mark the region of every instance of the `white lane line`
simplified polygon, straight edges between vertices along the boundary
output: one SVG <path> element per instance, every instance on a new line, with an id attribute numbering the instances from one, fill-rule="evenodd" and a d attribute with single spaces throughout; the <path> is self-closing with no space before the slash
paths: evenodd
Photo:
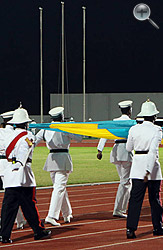
<path id="1" fill-rule="evenodd" d="M 69 227 L 80 226 L 84 225 L 88 225 L 102 223 L 117 221 L 121 221 L 126 219 L 124 218 L 112 218 L 110 219 L 104 219 L 95 221 L 81 222 L 77 223 L 61 224 L 61 226 L 50 226 L 50 224 L 45 224 L 46 229 L 51 229 Z M 28 229 L 18 230 L 12 231 L 12 235 L 13 234 L 19 233 L 32 232 L 32 229 L 30 228 Z M 152 215 L 149 214 L 147 215 L 142 215 L 141 218 L 144 217 L 148 217 Z M 89 214 L 85 214 L 88 215 L 95 215 L 98 213 L 91 213 Z M 84 216 L 82 213 L 81 216 Z M 144 226 L 139 226 L 142 227 Z M 152 224 L 151 225 L 152 227 Z"/>
<path id="2" fill-rule="evenodd" d="M 98 195 L 109 194 L 109 193 L 113 194 L 115 192 L 104 192 L 100 193 L 102 192 L 98 193 L 90 193 L 75 195 L 69 195 L 69 191 L 68 194 L 69 198 L 73 197 L 84 196 L 89 196 L 93 197 L 94 195 Z M 39 198 L 41 197 L 38 198 L 37 192 L 36 194 L 36 198 L 38 201 L 50 199 L 51 197 L 51 193 L 47 193 L 50 195 L 47 197 Z M 109 199 L 113 197 L 106 196 L 107 199 Z M 2 202 L 3 201 L 0 202 L 1 204 Z M 115 198 L 114 196 L 113 198 Z"/>
<path id="3" fill-rule="evenodd" d="M 137 240 L 139 239 L 136 239 L 131 241 L 127 241 L 116 243 L 105 245 L 98 246 L 86 248 L 78 249 L 76 250 L 87 250 L 98 249 L 108 247 L 113 247 L 122 245 L 135 243 L 147 241 L 160 239 L 163 238 L 163 236 L 158 236 L 156 237 L 157 236 L 153 237 Z"/>
<path id="4" fill-rule="evenodd" d="M 75 194 L 73 195 L 69 194 L 69 191 L 68 193 L 69 197 L 85 196 L 89 196 L 100 195 L 107 194 L 111 194 L 115 193 L 116 195 L 116 190 L 115 192 L 111 191 L 109 192 L 99 192 L 93 193 L 89 192 L 91 193 L 79 194 Z M 42 199 L 43 198 L 38 198 L 38 196 L 40 195 L 36 194 L 36 198 L 38 199 Z M 52 193 L 48 193 L 49 197 L 51 194 Z"/>
<path id="5" fill-rule="evenodd" d="M 69 194 L 74 193 L 84 192 L 88 192 L 91 191 L 93 195 L 95 193 L 93 192 L 98 192 L 102 193 L 100 191 L 107 190 L 107 188 L 103 188 L 99 189 L 96 188 L 92 190 L 93 189 L 74 190 L 68 190 L 67 188 L 67 190 Z M 48 192 L 38 192 L 36 189 L 36 196 L 38 195 L 42 195 L 49 194 L 53 191 L 53 187 L 52 189 L 48 190 Z M 105 193 L 109 193 L 116 192 L 118 187 L 114 187 L 116 188 L 110 188 L 109 187 L 108 191 L 103 192 Z M 163 191 L 161 191 L 160 194 L 163 194 Z M 148 193 L 149 192 L 146 192 L 146 196 Z M 110 189 L 114 190 L 113 191 L 109 190 Z"/>
<path id="6" fill-rule="evenodd" d="M 95 198 L 92 198 L 88 199 L 90 198 L 85 199 L 81 200 L 83 199 L 77 200 L 71 200 L 72 196 L 69 196 L 71 204 L 72 203 L 76 202 L 80 202 L 84 201 L 83 202 L 87 201 L 96 200 L 104 199 L 108 200 L 112 199 L 115 200 L 115 196 L 111 197 L 107 196 Z M 37 205 L 41 206 L 39 205 L 49 204 L 51 199 L 51 196 L 47 197 L 41 198 L 37 198 L 36 196 L 37 204 Z M 86 194 L 84 195 L 81 196 L 88 196 L 94 197 L 90 194 Z M 145 200 L 144 198 L 144 202 L 149 201 L 147 197 Z M 42 202 L 45 200 L 45 203 Z M 1 204 L 3 202 L 1 201 L 0 201 Z M 101 195 L 100 193 L 99 195 Z M 82 195 L 78 195 L 80 196 Z M 75 197 L 77 197 L 76 195 Z M 97 196 L 97 193 L 96 194 Z M 47 201 L 49 202 L 46 202 Z"/>
<path id="7" fill-rule="evenodd" d="M 83 194 L 69 195 L 69 191 L 68 194 L 69 198 L 73 197 L 84 196 L 89 196 L 93 197 L 95 194 L 95 196 L 98 195 L 102 195 L 106 194 L 106 195 L 111 194 L 114 195 L 112 194 L 116 194 L 116 192 L 104 192 L 100 193 L 102 192 L 98 193 L 100 192 L 94 193 L 89 193 Z M 51 197 L 51 193 L 50 192 L 48 197 L 38 198 L 36 193 L 36 199 L 39 200 L 49 199 Z M 109 196 L 106 196 L 107 199 L 109 199 Z"/>
<path id="8" fill-rule="evenodd" d="M 104 200 L 109 199 L 115 199 L 115 195 L 114 197 L 101 197 L 88 199 L 76 200 L 72 200 L 71 203 L 78 202 L 91 201 L 97 200 L 101 200 L 106 199 Z"/>
<path id="9" fill-rule="evenodd" d="M 115 187 L 106 187 L 94 186 L 90 186 L 89 190 L 88 188 L 85 188 L 81 187 L 81 189 L 75 189 L 75 187 L 72 188 L 75 190 L 70 190 L 69 191 L 70 187 L 67 187 L 67 191 L 70 193 L 74 193 L 79 192 L 89 191 L 92 190 L 90 191 L 94 190 L 92 191 L 96 190 L 98 191 L 102 190 L 113 189 L 117 189 L 118 185 Z M 38 190 L 36 190 L 37 195 L 38 194 L 42 194 L 49 193 L 46 189 L 46 192 L 41 192 Z M 48 191 L 50 191 L 54 188 L 52 187 L 48 189 L 50 190 Z"/>
<path id="10" fill-rule="evenodd" d="M 91 189 L 75 190 L 68 190 L 67 188 L 68 193 L 71 195 L 71 193 L 76 193 L 88 191 L 92 191 L 92 190 Z M 52 188 L 47 191 L 49 192 L 40 192 L 36 191 L 36 197 L 40 195 L 45 195 L 49 194 L 50 195 L 53 189 L 54 188 Z M 109 189 L 114 189 L 114 193 L 115 192 L 117 191 L 117 187 L 112 188 L 110 187 L 108 188 L 100 188 L 93 190 L 94 191 L 98 190 L 97 191 Z M 107 192 L 102 192 L 102 194 L 105 193 L 110 194 L 108 193 L 113 193 L 113 191 L 105 191 Z M 99 194 L 101 194 L 101 192 L 99 193 L 90 193 L 90 195 Z M 84 195 L 88 195 L 86 194 L 78 194 L 77 196 Z M 2 197 L 0 195 L 0 199 L 1 198 L 3 198 L 3 194 Z M 163 194 L 163 190 L 162 192 L 159 193 L 162 194 Z M 72 195 L 72 196 L 76 196 L 76 195 Z M 147 196 L 147 193 L 146 194 Z"/>
<path id="11" fill-rule="evenodd" d="M 80 202 L 92 201 L 99 200 L 113 199 L 116 197 L 107 197 L 109 198 L 105 197 L 100 197 L 98 198 L 89 199 L 79 200 L 72 200 L 71 203 Z M 48 203 L 38 203 L 37 206 L 41 206 L 45 205 L 50 204 L 50 200 Z"/>
<path id="12" fill-rule="evenodd" d="M 69 195 L 68 193 L 69 198 L 81 196 L 83 197 L 84 196 L 89 196 L 93 197 L 95 194 L 95 196 L 98 195 L 108 194 L 108 192 L 105 193 L 105 192 L 101 193 L 96 193 L 90 194 L 92 193 L 88 194 L 89 193 L 85 194 L 75 195 Z M 36 194 L 36 198 L 38 201 L 50 199 L 51 198 L 51 194 L 50 193 L 48 197 L 38 198 Z M 109 196 L 106 196 L 107 199 L 109 199 Z M 113 192 L 110 193 L 113 194 Z M 114 196 L 113 198 L 115 198 Z"/>
<path id="13" fill-rule="evenodd" d="M 110 203 L 96 204 L 85 205 L 83 206 L 72 207 L 73 210 L 76 209 L 88 208 L 92 207 L 96 207 L 105 206 L 114 205 L 114 202 L 111 203 L 110 201 Z M 49 211 L 47 209 L 45 210 L 39 210 L 39 214 L 40 212 L 44 212 Z M 147 207 L 142 207 L 144 208 L 148 208 L 151 206 L 145 206 Z M 112 212 L 114 211 L 109 211 Z"/>
<path id="14" fill-rule="evenodd" d="M 97 198 L 90 199 L 76 200 L 70 200 L 71 204 L 76 202 L 80 202 L 83 203 L 81 202 L 91 201 L 100 200 L 104 200 L 115 199 L 115 197 L 101 197 Z M 49 202 L 43 203 L 39 203 L 38 201 L 37 206 L 39 206 L 37 207 L 46 205 L 50 204 L 50 199 Z M 144 203 L 145 202 L 147 201 L 148 203 L 148 199 L 144 199 Z M 107 204 L 112 204 L 110 205 L 114 204 L 114 202 L 111 202 Z M 143 208 L 146 208 L 144 205 Z M 71 207 L 74 208 L 76 207 Z"/>
<path id="15" fill-rule="evenodd" d="M 102 204 L 88 205 L 76 207 L 73 207 L 73 209 L 79 209 L 86 208 L 93 207 L 106 206 L 115 204 L 113 203 L 104 203 Z M 41 212 L 45 212 L 48 210 L 39 210 L 39 214 Z"/>
<path id="16" fill-rule="evenodd" d="M 74 197 L 83 196 L 81 197 L 85 196 L 89 196 L 93 197 L 95 194 L 95 196 L 98 195 L 109 194 L 109 193 L 113 194 L 115 192 L 103 192 L 101 193 L 89 193 L 83 194 L 73 195 L 69 195 L 69 192 L 68 194 L 69 198 Z M 49 193 L 47 197 L 43 197 L 43 198 L 38 197 L 37 193 L 36 195 L 36 199 L 38 200 L 42 200 L 49 199 L 51 197 L 51 193 Z M 116 192 L 115 193 L 116 195 Z"/>
<path id="17" fill-rule="evenodd" d="M 119 229 L 108 230 L 95 232 L 91 233 L 87 233 L 75 235 L 66 236 L 53 238 L 44 240 L 32 241 L 20 243 L 13 244 L 15 243 L 8 245 L 10 244 L 6 245 L 0 246 L 0 248 L 5 247 L 11 247 L 24 245 L 37 243 L 42 242 L 55 241 L 64 239 L 68 239 L 81 237 L 98 235 L 106 233 L 116 232 L 126 230 L 126 228 L 120 228 L 122 229 L 117 228 Z M 140 226 L 139 228 L 149 227 L 153 226 L 150 224 L 148 225 Z M 119 243 L 113 243 L 116 244 L 121 244 Z M 112 245 L 114 244 L 109 244 Z M 162 235 L 161 237 L 163 237 Z"/>
<path id="18" fill-rule="evenodd" d="M 85 225 L 89 225 L 94 224 L 103 223 L 111 221 L 113 221 L 113 220 L 113 219 L 102 219 L 104 220 L 93 221 L 87 222 L 73 223 L 65 224 L 61 224 L 61 226 L 47 226 L 51 224 L 45 224 L 47 230 L 48 229 L 62 228 L 67 227 L 65 228 L 69 227 L 80 226 Z M 30 228 L 28 229 L 18 230 L 12 231 L 12 234 L 21 233 L 28 232 L 32 232 L 32 229 Z M 115 221 L 118 221 L 123 219 L 117 218 L 115 219 L 114 220 Z"/>

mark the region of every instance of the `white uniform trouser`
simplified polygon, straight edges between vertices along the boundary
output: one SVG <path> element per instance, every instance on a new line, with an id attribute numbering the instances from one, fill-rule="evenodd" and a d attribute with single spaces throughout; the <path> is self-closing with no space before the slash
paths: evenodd
<path id="1" fill-rule="evenodd" d="M 53 170 L 50 174 L 53 184 L 53 190 L 49 209 L 48 216 L 57 220 L 59 219 L 60 211 L 62 212 L 63 217 L 66 217 L 72 214 L 72 210 L 71 205 L 69 200 L 67 191 L 66 190 L 66 186 L 70 172 L 66 171 L 59 171 L 53 172 Z"/>
<path id="2" fill-rule="evenodd" d="M 126 212 L 128 203 L 130 196 L 131 187 L 131 183 L 129 179 L 130 172 L 131 166 L 131 162 L 125 162 L 121 161 L 123 162 L 119 162 L 119 164 L 115 164 L 118 172 L 118 174 L 120 178 L 120 184 L 119 184 L 117 192 L 115 201 L 114 210 L 113 214 L 117 212 L 127 213 Z"/>

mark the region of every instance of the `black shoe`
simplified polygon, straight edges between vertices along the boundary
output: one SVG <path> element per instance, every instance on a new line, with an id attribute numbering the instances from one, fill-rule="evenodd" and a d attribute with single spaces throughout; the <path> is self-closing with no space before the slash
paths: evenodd
<path id="1" fill-rule="evenodd" d="M 38 234 L 34 234 L 34 240 L 37 240 L 49 238 L 51 237 L 51 231 L 49 230 L 44 230 Z"/>
<path id="2" fill-rule="evenodd" d="M 127 229 L 126 236 L 127 234 L 127 239 L 135 239 L 136 237 L 135 232 L 133 230 Z"/>
<path id="3" fill-rule="evenodd" d="M 9 238 L 5 238 L 7 237 L 0 236 L 0 242 L 5 243 L 3 244 L 8 243 L 12 243 L 12 240 Z"/>
<path id="4" fill-rule="evenodd" d="M 153 232 L 153 236 L 159 236 L 163 235 L 163 228 L 161 229 L 154 229 Z"/>

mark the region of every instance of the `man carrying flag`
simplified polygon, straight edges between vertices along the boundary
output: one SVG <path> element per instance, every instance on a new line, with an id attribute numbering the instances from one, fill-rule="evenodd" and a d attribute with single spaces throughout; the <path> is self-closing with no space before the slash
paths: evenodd
<path id="1" fill-rule="evenodd" d="M 126 149 L 130 152 L 135 149 L 132 166 L 131 165 L 130 179 L 132 179 L 132 188 L 129 203 L 127 222 L 127 238 L 132 239 L 136 238 L 135 232 L 137 228 L 143 201 L 146 190 L 148 187 L 148 193 L 149 201 L 151 208 L 151 212 L 153 228 L 153 235 L 156 236 L 163 235 L 162 221 L 162 217 L 163 209 L 161 204 L 160 195 L 161 184 L 162 176 L 161 169 L 159 161 L 159 143 L 161 143 L 162 137 L 162 130 L 160 126 L 154 125 L 157 115 L 159 112 L 156 107 L 154 103 L 149 100 L 143 103 L 141 107 L 141 111 L 137 116 L 144 117 L 144 121 L 142 124 L 138 124 L 132 127 L 129 131 L 128 140 L 127 139 Z"/>
<path id="2" fill-rule="evenodd" d="M 73 139 L 79 142 L 82 140 L 82 136 L 66 133 L 52 131 L 48 131 L 40 130 L 36 135 L 36 146 L 43 138 L 46 142 L 47 148 L 49 149 L 49 153 L 46 161 L 44 166 L 44 170 L 50 172 L 50 176 L 52 180 L 53 184 L 53 190 L 48 214 L 45 219 L 45 223 L 49 223 L 55 226 L 61 226 L 57 221 L 60 215 L 61 210 L 65 223 L 70 223 L 72 216 L 72 210 L 68 195 L 66 188 L 67 182 L 70 174 L 73 170 L 73 166 L 71 157 L 69 153 L 69 149 L 71 140 Z M 52 119 L 52 124 L 64 121 L 64 107 L 55 107 L 48 112 Z"/>
<path id="3" fill-rule="evenodd" d="M 123 139 L 121 140 L 116 140 L 113 148 L 110 155 L 110 162 L 116 165 L 117 170 L 120 178 L 120 183 L 118 188 L 114 207 L 113 216 L 119 217 L 121 218 L 125 218 L 127 217 L 126 212 L 130 194 L 131 184 L 129 178 L 130 171 L 132 160 L 132 152 L 127 152 L 126 147 L 126 141 L 128 141 Z M 132 101 L 123 101 L 119 103 L 118 104 L 121 110 L 122 114 L 119 118 L 114 119 L 114 121 L 129 120 L 130 120 L 131 115 L 132 111 Z M 108 139 L 100 139 L 97 149 L 98 149 L 97 159 L 98 157 L 99 161 L 102 157 L 102 152 L 104 147 L 107 140 Z"/>

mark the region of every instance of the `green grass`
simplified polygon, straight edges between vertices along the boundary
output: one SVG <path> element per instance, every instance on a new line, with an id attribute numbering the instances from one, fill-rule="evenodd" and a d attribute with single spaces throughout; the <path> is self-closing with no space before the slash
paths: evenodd
<path id="1" fill-rule="evenodd" d="M 69 149 L 72 158 L 74 169 L 73 173 L 71 173 L 69 179 L 68 184 L 72 184 L 89 183 L 99 182 L 118 181 L 119 179 L 116 169 L 115 165 L 110 163 L 109 159 L 111 148 L 108 147 L 104 148 L 102 160 L 98 160 L 96 156 L 97 155 L 97 151 L 96 147 L 73 147 Z M 45 147 L 36 147 L 34 151 L 33 159 L 32 168 L 34 172 L 36 179 L 37 186 L 51 186 L 52 184 L 49 172 L 44 171 L 43 168 L 45 162 L 48 154 L 48 149 Z M 160 148 L 160 161 L 162 167 L 163 165 L 163 148 Z M 162 170 L 163 172 L 163 167 Z"/>
<path id="2" fill-rule="evenodd" d="M 96 156 L 97 154 L 97 149 L 94 147 L 85 147 L 79 148 L 75 147 L 70 149 L 70 153 L 72 157 L 74 167 L 74 171 L 70 176 L 69 180 L 69 184 L 78 183 L 86 183 L 99 182 L 103 182 L 115 180 L 118 180 L 118 177 L 117 172 L 114 165 L 109 163 L 109 153 L 111 149 L 106 147 L 103 153 L 103 157 L 102 160 L 98 160 Z"/>

